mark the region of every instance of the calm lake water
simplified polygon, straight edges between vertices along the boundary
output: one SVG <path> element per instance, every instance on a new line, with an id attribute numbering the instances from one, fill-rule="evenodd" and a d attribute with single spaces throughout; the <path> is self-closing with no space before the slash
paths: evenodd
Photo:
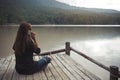
<path id="1" fill-rule="evenodd" d="M 96 60 L 106 65 L 106 66 L 115 65 L 119 67 L 120 68 L 120 31 L 120 27 L 73 27 L 45 27 L 33 26 L 33 31 L 36 32 L 36 35 L 39 46 L 41 48 L 42 52 L 53 50 L 60 49 L 65 47 L 65 42 L 71 42 L 71 46 L 76 49 L 82 52 Z M 14 42 L 16 35 L 18 27 L 2 26 L 0 26 L 0 57 L 5 57 L 10 55 L 13 54 L 12 46 Z M 72 52 L 71 53 L 71 57 L 87 69 L 101 78 L 101 79 L 105 80 L 109 80 L 109 73 L 103 69 L 90 62 L 82 57 L 78 56 L 76 53 Z"/>

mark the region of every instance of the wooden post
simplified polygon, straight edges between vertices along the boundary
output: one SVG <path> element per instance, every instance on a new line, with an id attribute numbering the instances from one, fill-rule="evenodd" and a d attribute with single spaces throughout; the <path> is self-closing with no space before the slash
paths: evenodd
<path id="1" fill-rule="evenodd" d="M 110 66 L 110 80 L 118 80 L 119 68 L 115 66 Z"/>
<path id="2" fill-rule="evenodd" d="M 65 51 L 67 55 L 70 55 L 70 42 L 67 42 L 65 43 L 66 47 L 66 51 Z"/>

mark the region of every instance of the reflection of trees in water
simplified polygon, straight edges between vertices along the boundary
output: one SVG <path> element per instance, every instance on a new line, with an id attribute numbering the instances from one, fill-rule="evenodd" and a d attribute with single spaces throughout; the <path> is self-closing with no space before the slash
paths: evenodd
<path id="1" fill-rule="evenodd" d="M 56 31 L 57 34 L 55 35 L 59 34 L 58 35 L 60 34 L 64 36 L 65 36 L 65 38 L 82 39 L 80 40 L 89 39 L 96 39 L 101 38 L 99 39 L 104 38 L 108 38 L 106 39 L 110 38 L 108 39 L 112 38 L 119 37 L 120 32 L 120 28 L 118 27 L 113 28 L 115 27 L 67 27 L 69 28 L 65 27 L 59 28 L 61 27 L 57 28 L 59 27 L 55 28 L 51 28 L 50 31 Z M 48 30 L 50 29 L 48 28 L 47 28 Z"/>
<path id="2" fill-rule="evenodd" d="M 120 27 L 73 27 L 75 26 L 69 27 L 38 27 L 32 26 L 34 27 L 33 30 L 38 33 L 43 33 L 47 35 L 51 35 L 49 36 L 53 37 L 57 35 L 58 37 L 66 39 L 66 38 L 68 39 L 72 38 L 73 39 L 81 39 L 79 40 L 89 39 L 108 38 L 106 39 L 112 38 L 119 37 L 120 31 Z M 17 27 L 12 27 L 10 26 L 6 27 L 8 26 L 3 26 L 1 27 L 0 25 L 0 36 L 11 34 L 16 34 L 17 30 Z"/>
<path id="3" fill-rule="evenodd" d="M 119 35 L 120 33 L 120 29 L 119 27 L 113 28 L 115 27 L 108 27 L 110 28 L 106 27 L 73 27 L 75 26 L 71 27 L 39 27 L 39 26 L 37 27 L 33 26 L 33 32 L 34 30 L 37 34 L 37 39 L 40 45 L 42 45 L 44 49 L 46 46 L 51 47 L 52 47 L 56 45 L 56 46 L 63 45 L 62 43 L 66 42 L 67 41 L 73 42 L 77 40 L 77 41 L 80 40 L 80 41 L 85 40 L 102 39 L 109 39 L 113 38 L 120 37 Z M 0 48 L 1 46 L 0 50 L 0 52 L 2 48 L 7 52 L 5 53 L 10 53 L 12 52 L 12 48 L 11 50 L 17 31 L 18 27 L 4 26 L 0 26 L 0 38 L 1 36 L 0 43 Z M 4 45 L 4 49 L 3 47 Z"/>

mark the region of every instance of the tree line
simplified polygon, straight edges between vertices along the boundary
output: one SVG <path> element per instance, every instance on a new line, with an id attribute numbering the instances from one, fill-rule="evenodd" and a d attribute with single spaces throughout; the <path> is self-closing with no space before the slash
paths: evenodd
<path id="1" fill-rule="evenodd" d="M 24 4 L 22 8 L 21 5 L 17 5 L 15 2 L 14 5 L 8 6 L 0 6 L 0 22 L 1 26 L 3 24 L 18 24 L 22 21 L 25 21 L 29 22 L 33 24 L 120 24 L 120 15 L 119 15 L 120 13 L 112 13 L 96 12 L 88 11 L 72 10 L 65 10 L 58 8 L 51 8 L 43 6 L 39 7 L 36 7 L 25 5 Z"/>

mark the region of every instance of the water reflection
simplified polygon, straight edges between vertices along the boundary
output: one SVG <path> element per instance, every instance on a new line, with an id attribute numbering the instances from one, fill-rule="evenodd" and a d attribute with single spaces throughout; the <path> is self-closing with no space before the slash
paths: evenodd
<path id="1" fill-rule="evenodd" d="M 65 46 L 65 42 L 67 42 L 67 41 L 71 42 L 71 46 L 80 51 L 91 57 L 96 60 L 108 66 L 113 65 L 119 66 L 120 68 L 120 49 L 119 51 L 120 45 L 120 27 L 116 28 L 112 27 L 111 28 L 101 27 L 98 28 L 94 27 L 73 27 L 69 28 L 65 27 L 51 27 L 53 28 L 47 27 L 35 27 L 34 25 L 33 30 L 34 31 L 35 31 L 37 35 L 36 35 L 38 43 L 42 51 L 42 52 L 47 51 L 54 50 L 57 48 L 64 48 Z M 2 27 L 0 25 L 0 57 L 8 56 L 9 55 L 13 54 L 12 46 L 15 39 L 15 38 L 17 31 L 18 27 L 8 27 L 10 26 Z M 90 62 L 86 60 L 82 57 L 78 56 L 78 55 L 71 52 L 71 57 L 76 60 L 76 61 L 84 66 L 92 72 L 99 76 L 104 80 L 108 80 L 109 76 L 109 73 L 106 71 L 102 69 Z"/>
<path id="2" fill-rule="evenodd" d="M 93 57 L 93 58 L 105 63 L 107 63 L 108 66 L 113 65 L 115 65 L 120 66 L 120 62 L 119 64 L 120 58 L 120 45 L 119 47 L 120 43 L 120 38 L 113 38 L 111 39 L 103 39 L 99 40 L 101 39 L 95 40 L 89 40 L 78 42 L 80 41 L 73 43 L 73 45 L 74 47 L 79 50 L 87 54 L 88 56 Z"/>
<path id="3" fill-rule="evenodd" d="M 78 41 L 77 41 L 72 44 L 72 48 L 73 47 L 89 56 L 98 61 L 104 64 L 109 67 L 109 66 L 114 65 L 119 67 L 120 69 L 120 61 L 119 63 L 120 59 L 120 38 L 116 37 L 118 38 L 106 39 L 102 39 L 92 40 Z M 94 65 L 86 60 L 85 60 L 81 57 L 77 57 L 81 60 L 77 61 L 84 66 L 89 69 L 91 68 L 91 70 L 91 71 L 95 73 L 99 76 L 106 80 L 110 79 L 109 78 L 109 74 L 108 72 L 104 70 L 99 68 L 99 67 L 95 65 Z M 76 58 L 73 54 L 72 56 L 76 61 Z M 103 73 L 101 75 L 101 71 L 105 73 Z M 93 67 L 95 67 L 96 66 L 96 68 L 92 68 Z M 98 71 L 97 73 L 94 71 Z M 87 67 L 86 65 L 87 63 Z"/>

